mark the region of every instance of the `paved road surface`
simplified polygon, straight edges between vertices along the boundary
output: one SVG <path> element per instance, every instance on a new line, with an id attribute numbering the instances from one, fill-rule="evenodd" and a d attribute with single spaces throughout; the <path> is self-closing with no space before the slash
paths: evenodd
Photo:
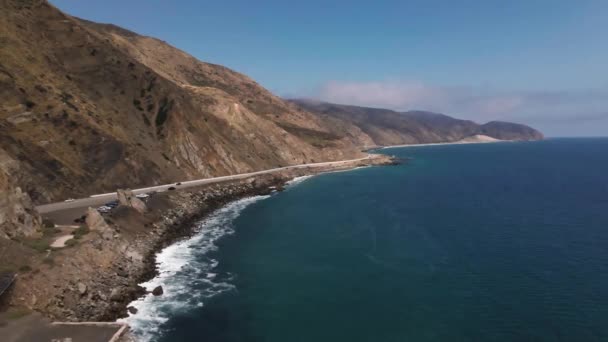
<path id="1" fill-rule="evenodd" d="M 174 183 L 142 188 L 132 190 L 136 194 L 140 194 L 154 191 L 159 192 L 167 191 L 169 187 L 174 187 L 177 189 L 181 189 L 226 181 L 243 179 L 257 175 L 268 174 L 288 170 L 307 168 L 315 168 L 331 166 L 338 166 L 349 163 L 371 159 L 379 157 L 379 155 L 369 155 L 362 158 L 341 161 L 304 164 L 283 167 L 254 172 L 225 176 L 188 181 L 181 182 L 181 186 Z M 72 220 L 63 220 L 64 222 L 57 217 L 52 217 L 52 213 L 61 211 L 71 217 L 75 218 L 84 213 L 84 209 L 91 207 L 97 207 L 109 202 L 117 199 L 116 192 L 94 195 L 89 197 L 75 200 L 68 202 L 59 202 L 37 206 L 38 212 L 53 219 L 59 219 L 54 222 L 69 224 Z"/>

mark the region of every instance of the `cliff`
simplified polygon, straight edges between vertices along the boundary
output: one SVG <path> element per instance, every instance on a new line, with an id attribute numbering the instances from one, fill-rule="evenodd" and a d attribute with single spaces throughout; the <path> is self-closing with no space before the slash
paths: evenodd
<path id="1" fill-rule="evenodd" d="M 109 25 L 96 24 L 66 15 L 45 1 L 1 0 L 0 5 L 0 138 L 0 147 L 19 164 L 20 172 L 14 179 L 38 203 L 115 190 L 120 187 L 134 187 L 181 180 L 246 172 L 280 166 L 324 160 L 335 160 L 358 156 L 358 149 L 347 139 L 330 133 L 321 119 L 308 112 L 300 110 L 269 92 L 248 77 L 221 66 L 201 62 L 166 43 Z"/>
<path id="2" fill-rule="evenodd" d="M 22 191 L 20 187 L 15 185 L 11 178 L 10 174 L 18 173 L 15 167 L 17 163 L 6 156 L 6 154 L 0 148 L 0 238 L 10 239 L 14 239 L 34 236 L 40 233 L 41 223 L 41 218 L 37 213 L 28 194 Z"/>
<path id="3" fill-rule="evenodd" d="M 400 113 L 391 110 L 350 106 L 299 100 L 287 101 L 274 95 L 248 77 L 222 66 L 202 62 L 163 41 L 135 33 L 110 24 L 99 24 L 64 14 L 44 0 L 0 0 L 0 152 L 2 197 L 0 201 L 0 219 L 3 225 L 3 236 L 13 236 L 16 231 L 32 234 L 39 222 L 32 205 L 114 191 L 119 188 L 133 188 L 193 179 L 248 172 L 296 164 L 356 158 L 362 156 L 361 150 L 370 146 L 458 141 L 474 135 L 486 135 L 497 139 L 518 140 L 542 139 L 542 134 L 529 127 L 511 123 L 493 122 L 482 125 L 440 114 L 419 111 Z"/>

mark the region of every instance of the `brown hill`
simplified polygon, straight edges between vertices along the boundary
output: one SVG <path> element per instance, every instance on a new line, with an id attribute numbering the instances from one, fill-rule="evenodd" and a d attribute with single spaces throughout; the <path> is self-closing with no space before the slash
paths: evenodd
<path id="1" fill-rule="evenodd" d="M 307 110 L 327 119 L 333 118 L 341 121 L 345 125 L 356 125 L 369 139 L 365 142 L 359 142 L 360 146 L 371 141 L 371 145 L 385 146 L 390 145 L 447 142 L 458 141 L 474 135 L 485 135 L 502 140 L 536 140 L 543 139 L 543 134 L 525 125 L 502 122 L 492 122 L 480 125 L 472 121 L 456 119 L 443 114 L 421 111 L 398 112 L 386 109 L 362 107 L 328 103 L 311 100 L 289 100 L 303 109 Z"/>
<path id="2" fill-rule="evenodd" d="M 221 66 L 202 62 L 158 39 L 142 36 L 113 25 L 95 23 L 66 15 L 44 0 L 0 0 L 0 141 L 0 169 L 11 176 L 11 184 L 25 190 L 36 204 L 114 190 L 120 187 L 136 187 L 189 179 L 238 173 L 293 164 L 353 158 L 360 155 L 361 148 L 376 145 L 454 141 L 476 134 L 483 134 L 502 139 L 536 139 L 543 136 L 526 126 L 503 123 L 491 123 L 484 126 L 442 115 L 423 112 L 398 113 L 389 110 L 298 101 L 294 104 L 273 95 L 250 78 Z"/>
<path id="3" fill-rule="evenodd" d="M 0 165 L 11 163 L 14 184 L 20 184 L 37 203 L 113 190 L 119 187 L 144 185 L 250 171 L 283 165 L 354 157 L 359 153 L 350 140 L 329 132 L 319 117 L 297 108 L 275 96 L 247 77 L 221 66 L 201 62 L 181 51 L 157 39 L 141 36 L 115 26 L 97 24 L 65 15 L 44 0 L 0 0 L 0 148 L 5 156 Z"/>

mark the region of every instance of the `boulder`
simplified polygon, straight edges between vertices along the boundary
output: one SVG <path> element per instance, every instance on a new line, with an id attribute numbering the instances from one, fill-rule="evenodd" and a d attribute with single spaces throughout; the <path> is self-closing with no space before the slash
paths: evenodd
<path id="1" fill-rule="evenodd" d="M 111 292 L 109 298 L 111 300 L 117 302 L 121 301 L 123 299 L 123 295 L 121 290 L 118 288 L 113 288 Z"/>
<path id="2" fill-rule="evenodd" d="M 99 231 L 104 239 L 108 240 L 112 239 L 114 233 L 111 227 L 107 223 L 101 214 L 95 209 L 88 207 L 87 213 L 85 221 L 87 225 L 91 231 Z"/>
<path id="3" fill-rule="evenodd" d="M 138 310 L 139 309 L 134 308 L 136 307 L 130 306 L 128 307 L 127 308 L 128 312 L 131 314 L 137 314 Z"/>
<path id="4" fill-rule="evenodd" d="M 87 211 L 87 215 L 86 216 L 85 221 L 90 230 L 102 231 L 110 228 L 103 217 L 96 209 L 89 207 Z"/>
<path id="5" fill-rule="evenodd" d="M 120 205 L 129 206 L 130 206 L 130 202 L 129 199 L 133 197 L 135 197 L 134 196 L 133 192 L 129 189 L 117 189 L 117 198 Z"/>
<path id="6" fill-rule="evenodd" d="M 81 296 L 85 295 L 87 291 L 87 286 L 84 284 L 80 282 L 77 285 L 78 291 Z"/>
<path id="7" fill-rule="evenodd" d="M 134 209 L 140 213 L 144 213 L 147 209 L 147 208 L 144 202 L 138 198 L 133 194 L 132 190 L 128 189 L 124 190 L 119 188 L 117 191 L 117 196 L 119 204 L 125 206 L 130 207 Z"/>
<path id="8" fill-rule="evenodd" d="M 163 294 L 164 292 L 162 286 L 157 286 L 156 289 L 155 287 L 151 293 L 155 296 L 159 296 Z"/>
<path id="9" fill-rule="evenodd" d="M 42 220 L 35 208 L 28 194 L 22 191 L 20 187 L 13 185 L 14 181 L 3 168 L 3 157 L 2 150 L 0 150 L 0 237 L 8 238 L 23 237 L 35 237 L 41 235 L 42 225 Z"/>
<path id="10" fill-rule="evenodd" d="M 130 201 L 132 209 L 133 208 L 140 213 L 144 213 L 147 209 L 146 205 L 143 201 L 136 197 L 132 197 Z"/>

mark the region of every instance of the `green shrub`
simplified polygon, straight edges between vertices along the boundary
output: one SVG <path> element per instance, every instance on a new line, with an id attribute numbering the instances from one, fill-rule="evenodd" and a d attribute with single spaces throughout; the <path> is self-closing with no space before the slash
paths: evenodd
<path id="1" fill-rule="evenodd" d="M 60 232 L 60 230 L 56 228 L 52 227 L 50 228 L 43 228 L 42 232 L 44 237 L 50 237 Z"/>
<path id="2" fill-rule="evenodd" d="M 173 106 L 173 100 L 169 100 L 168 98 L 163 98 L 160 103 L 159 106 L 157 113 L 155 122 L 157 127 L 163 125 L 167 119 L 169 113 Z"/>
<path id="3" fill-rule="evenodd" d="M 25 308 L 14 308 L 16 309 L 9 310 L 6 315 L 7 320 L 15 320 L 26 316 L 30 314 L 31 312 L 29 309 Z"/>
<path id="4" fill-rule="evenodd" d="M 32 271 L 32 270 L 31 266 L 27 265 L 22 265 L 19 269 L 20 272 L 24 273 Z"/>
<path id="5" fill-rule="evenodd" d="M 43 219 L 42 224 L 44 228 L 54 228 L 55 226 L 54 222 L 52 220 L 48 219 Z"/>
<path id="6" fill-rule="evenodd" d="M 65 244 L 67 247 L 71 247 L 76 245 L 77 244 L 77 240 L 74 238 L 71 239 L 66 241 Z"/>
<path id="7" fill-rule="evenodd" d="M 41 253 L 46 251 L 50 249 L 50 245 L 48 240 L 43 238 L 44 239 L 23 239 L 20 241 L 23 245 L 33 249 Z"/>
<path id="8" fill-rule="evenodd" d="M 82 237 L 90 232 L 90 229 L 85 225 L 83 225 L 73 231 L 74 239 L 81 239 Z"/>

